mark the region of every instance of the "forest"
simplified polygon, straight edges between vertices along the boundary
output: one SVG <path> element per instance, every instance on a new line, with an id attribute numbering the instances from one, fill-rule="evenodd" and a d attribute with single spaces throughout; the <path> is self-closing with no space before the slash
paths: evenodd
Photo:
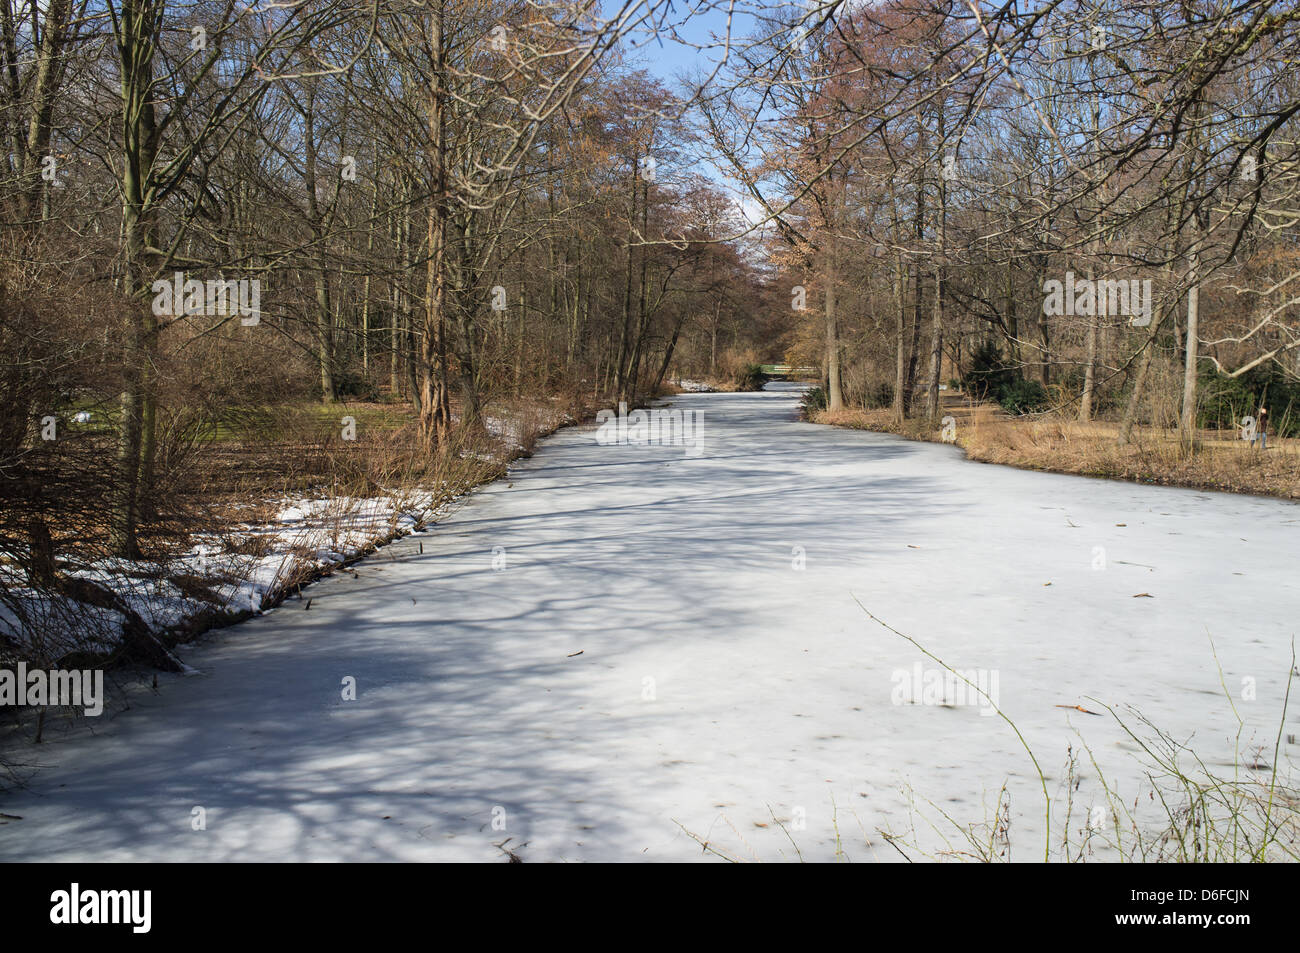
<path id="1" fill-rule="evenodd" d="M 1300 386 L 1297 249 L 1300 10 L 1281 0 L 1065 0 L 718 3 L 450 0 L 0 0 L 0 503 L 0 641 L 12 656 L 52 663 L 113 655 L 177 668 L 169 649 L 207 627 L 269 608 L 320 574 L 406 532 L 508 467 L 554 430 L 687 390 L 760 388 L 775 366 L 813 369 L 803 406 L 808 419 L 960 443 L 978 457 L 981 435 L 1004 434 L 1002 463 L 1295 496 Z"/>

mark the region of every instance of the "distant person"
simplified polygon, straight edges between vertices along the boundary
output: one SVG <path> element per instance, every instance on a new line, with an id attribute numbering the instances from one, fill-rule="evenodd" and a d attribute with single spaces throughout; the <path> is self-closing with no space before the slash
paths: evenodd
<path id="1" fill-rule="evenodd" d="M 1262 450 L 1267 450 L 1267 408 L 1261 407 L 1258 412 L 1257 418 L 1255 435 L 1250 439 L 1252 448 L 1258 439 Z"/>

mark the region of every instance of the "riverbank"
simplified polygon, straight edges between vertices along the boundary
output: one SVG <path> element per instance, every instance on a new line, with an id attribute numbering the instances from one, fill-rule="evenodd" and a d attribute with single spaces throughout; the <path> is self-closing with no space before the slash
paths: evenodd
<path id="1" fill-rule="evenodd" d="M 991 404 L 972 405 L 949 398 L 942 413 L 953 418 L 945 441 L 945 432 L 913 418 L 898 426 L 888 409 L 869 410 L 858 408 L 813 412 L 810 422 L 843 428 L 889 433 L 915 440 L 954 443 L 973 461 L 1008 465 L 1024 469 L 1111 479 L 1151 485 L 1175 486 L 1300 500 L 1300 440 L 1270 440 L 1267 451 L 1251 447 L 1234 432 L 1200 431 L 1197 450 L 1189 455 L 1174 432 L 1135 427 L 1129 447 L 1117 446 L 1118 424 L 1101 421 L 1082 423 L 1056 415 L 1010 417 Z"/>
<path id="2" fill-rule="evenodd" d="M 535 400 L 504 403 L 489 408 L 479 429 L 457 428 L 441 452 L 425 458 L 419 451 L 410 407 L 359 403 L 305 410 L 302 421 L 254 435 L 222 434 L 194 453 L 191 480 L 168 501 L 173 514 L 150 538 L 151 558 L 125 561 L 106 552 L 101 540 L 77 527 L 53 526 L 49 577 L 39 581 L 26 568 L 29 558 L 0 561 L 0 667 L 22 660 L 43 667 L 79 667 L 142 663 L 164 670 L 183 671 L 186 665 L 173 651 L 212 628 L 233 624 L 277 606 L 315 581 L 447 516 L 473 489 L 503 476 L 511 462 L 530 453 L 536 441 L 593 413 L 586 404 Z M 336 416 L 344 420 L 343 437 L 323 431 Z M 293 408 L 278 415 L 292 420 Z"/>

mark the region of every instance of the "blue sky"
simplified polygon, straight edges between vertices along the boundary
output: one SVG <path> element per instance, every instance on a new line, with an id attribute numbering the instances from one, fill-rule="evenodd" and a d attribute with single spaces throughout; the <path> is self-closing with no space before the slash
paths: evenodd
<path id="1" fill-rule="evenodd" d="M 727 25 L 727 0 L 675 0 L 665 18 L 687 42 L 679 42 L 666 31 L 656 36 L 647 33 L 632 37 L 629 46 L 630 61 L 669 83 L 683 72 L 700 68 L 711 69 L 722 56 L 722 48 L 699 50 L 687 44 L 710 45 L 712 34 L 724 35 Z M 733 38 L 752 32 L 754 20 L 746 11 L 754 8 L 754 0 L 742 0 L 736 3 L 732 19 Z"/>
<path id="2" fill-rule="evenodd" d="M 657 36 L 648 28 L 628 38 L 624 45 L 629 66 L 644 69 L 672 90 L 679 91 L 678 79 L 685 73 L 701 72 L 706 76 L 724 56 L 723 44 L 713 37 L 724 37 L 727 29 L 729 0 L 672 0 L 672 10 L 666 8 L 660 22 L 666 21 L 672 28 L 661 30 Z M 741 215 L 753 224 L 765 217 L 752 199 L 742 193 L 725 172 L 714 167 L 711 162 L 698 157 L 687 161 L 690 170 L 711 180 L 731 197 Z M 731 15 L 731 39 L 734 48 L 738 41 L 756 32 L 758 26 L 752 11 L 788 6 L 789 0 L 735 0 Z M 808 0 L 794 0 L 802 6 Z"/>

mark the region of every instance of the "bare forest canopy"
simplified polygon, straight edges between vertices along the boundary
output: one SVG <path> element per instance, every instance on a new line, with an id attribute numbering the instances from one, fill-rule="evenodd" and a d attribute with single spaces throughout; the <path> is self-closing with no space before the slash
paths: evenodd
<path id="1" fill-rule="evenodd" d="M 1200 425 L 1232 425 L 1240 407 L 1267 401 L 1282 422 L 1300 370 L 1296 244 L 1300 13 L 1294 0 L 993 3 L 920 0 L 845 3 L 495 2 L 444 0 L 221 2 L 162 0 L 0 0 L 0 220 L 1 550 L 35 584 L 59 573 L 53 551 L 100 540 L 106 553 L 134 560 L 161 547 L 205 447 L 301 444 L 304 406 L 366 403 L 403 411 L 375 416 L 396 440 L 430 458 L 484 424 L 489 405 L 502 399 L 636 401 L 678 376 L 724 379 L 760 362 L 819 367 L 827 407 L 880 406 L 938 423 L 941 385 L 960 377 L 1021 395 L 1023 407 L 1118 420 L 1121 443 L 1139 426 L 1176 426 L 1191 444 Z M 657 49 L 672 49 L 692 64 L 669 75 L 646 71 Z"/>

